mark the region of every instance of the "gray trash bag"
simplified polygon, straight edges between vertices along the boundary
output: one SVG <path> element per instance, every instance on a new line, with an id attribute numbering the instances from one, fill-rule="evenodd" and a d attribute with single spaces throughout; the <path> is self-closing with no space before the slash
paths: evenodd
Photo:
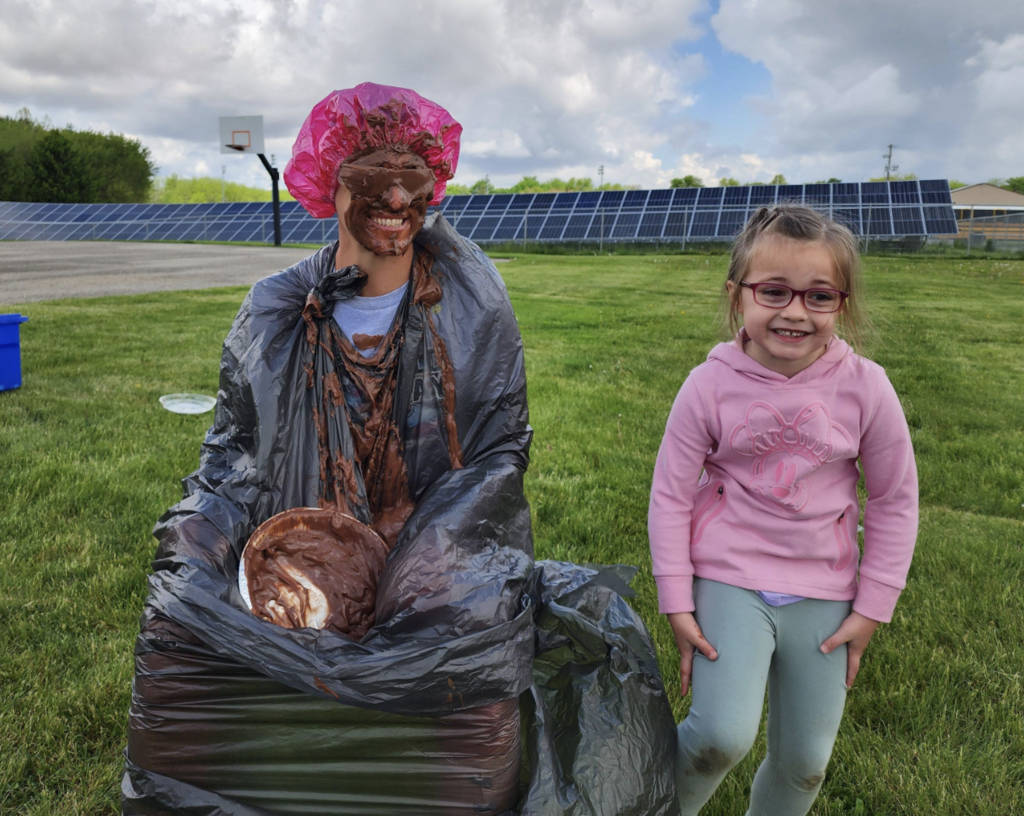
<path id="1" fill-rule="evenodd" d="M 330 300 L 351 297 L 359 287 L 349 270 L 335 271 L 333 246 L 253 286 L 225 342 L 217 409 L 196 472 L 183 480 L 185 498 L 163 515 L 154 532 L 160 540 L 138 640 L 122 798 L 124 814 L 177 813 L 230 814 L 500 814 L 515 806 L 520 736 L 519 698 L 535 687 L 537 756 L 549 769 L 534 775 L 526 802 L 585 801 L 590 782 L 571 778 L 592 757 L 644 757 L 649 747 L 638 742 L 614 755 L 605 735 L 580 741 L 576 760 L 566 757 L 558 735 L 580 728 L 578 717 L 594 699 L 592 690 L 579 699 L 583 709 L 545 697 L 544 682 L 534 686 L 534 651 L 539 646 L 536 604 L 546 597 L 534 567 L 529 508 L 521 489 L 530 443 L 521 339 L 503 283 L 490 260 L 437 215 L 417 237 L 418 250 L 431 257 L 434 300 L 422 299 L 413 286 L 396 316 L 400 352 L 393 410 L 414 508 L 401 528 L 378 586 L 376 624 L 360 642 L 328 631 L 283 629 L 249 613 L 236 586 L 240 553 L 255 527 L 289 507 L 316 506 L 332 488 L 319 453 L 315 409 L 327 403 L 314 375 L 325 364 L 307 331 L 328 326 Z M 608 625 L 607 671 L 593 665 L 580 683 L 599 682 L 622 717 L 632 710 L 650 722 L 630 724 L 616 739 L 644 738 L 672 721 L 661 691 L 639 707 L 639 689 L 660 687 L 640 620 L 624 613 L 591 571 L 558 582 L 581 593 L 581 655 L 598 655 L 597 635 Z M 662 813 L 642 804 L 663 785 L 622 766 L 622 800 L 634 796 L 626 809 L 570 810 L 577 814 Z M 346 403 L 326 418 L 331 444 L 352 467 L 346 396 Z M 358 462 L 348 510 L 361 520 L 374 522 Z M 326 313 L 315 324 L 304 309 L 315 295 Z M 635 629 L 633 641 L 616 630 L 627 619 Z M 660 776 L 671 778 L 672 757 L 664 756 Z M 391 772 L 375 777 L 366 768 L 379 766 Z"/>

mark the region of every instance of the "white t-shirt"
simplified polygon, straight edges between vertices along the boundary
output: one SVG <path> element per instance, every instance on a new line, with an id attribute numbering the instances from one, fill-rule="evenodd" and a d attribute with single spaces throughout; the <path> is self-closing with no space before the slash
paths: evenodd
<path id="1" fill-rule="evenodd" d="M 333 314 L 336 321 L 350 342 L 355 334 L 384 337 L 389 332 L 399 305 L 400 305 L 410 284 L 407 283 L 393 292 L 377 297 L 356 297 L 348 300 L 336 302 Z M 239 569 L 238 582 L 239 590 L 247 605 L 252 609 L 244 569 Z M 363 357 L 371 357 L 378 349 L 361 349 L 355 347 Z"/>
<path id="2" fill-rule="evenodd" d="M 387 335 L 392 325 L 398 307 L 406 294 L 409 283 L 390 293 L 375 297 L 358 297 L 336 302 L 333 314 L 336 321 L 348 340 L 352 343 L 354 335 L 378 336 L 382 339 Z M 363 357 L 370 357 L 377 352 L 377 348 L 361 349 L 355 346 Z"/>

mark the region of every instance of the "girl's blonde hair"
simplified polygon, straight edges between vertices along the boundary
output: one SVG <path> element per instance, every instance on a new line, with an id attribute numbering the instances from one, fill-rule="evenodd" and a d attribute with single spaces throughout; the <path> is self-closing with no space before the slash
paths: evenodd
<path id="1" fill-rule="evenodd" d="M 731 296 L 726 285 L 723 294 L 727 303 L 725 325 L 731 336 L 735 335 L 741 323 L 739 306 L 741 295 L 740 283 L 748 273 L 759 242 L 766 237 L 779 237 L 799 241 L 821 241 L 832 253 L 837 288 L 850 294 L 837 316 L 836 333 L 860 352 L 871 333 L 870 326 L 862 308 L 863 290 L 857 240 L 847 227 L 824 216 L 812 209 L 801 205 L 784 203 L 761 208 L 749 219 L 733 245 L 727 279 L 735 284 Z"/>

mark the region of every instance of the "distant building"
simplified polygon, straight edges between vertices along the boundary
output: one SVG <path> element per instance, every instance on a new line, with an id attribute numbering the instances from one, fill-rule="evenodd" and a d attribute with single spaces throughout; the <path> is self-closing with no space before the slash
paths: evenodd
<path id="1" fill-rule="evenodd" d="M 970 219 L 972 207 L 976 218 L 980 218 L 1005 215 L 1009 213 L 1024 212 L 1024 195 L 987 183 L 980 183 L 952 190 L 951 194 L 954 210 L 959 221 Z"/>
<path id="2" fill-rule="evenodd" d="M 980 183 L 952 190 L 951 195 L 961 237 L 967 237 L 971 243 L 990 241 L 996 241 L 996 248 L 1019 248 L 1024 241 L 1024 195 L 987 183 Z"/>

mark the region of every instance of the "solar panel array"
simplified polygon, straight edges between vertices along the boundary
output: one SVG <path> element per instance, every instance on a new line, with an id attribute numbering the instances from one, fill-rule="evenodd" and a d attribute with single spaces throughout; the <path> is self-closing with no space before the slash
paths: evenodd
<path id="1" fill-rule="evenodd" d="M 847 225 L 858 235 L 882 238 L 916 235 L 949 235 L 957 232 L 948 182 L 944 180 L 721 187 L 535 194 L 454 196 L 444 199 L 440 209 L 461 234 L 479 243 L 527 240 L 546 241 L 703 241 L 733 239 L 757 208 L 780 202 L 801 203 L 814 208 Z"/>
<path id="2" fill-rule="evenodd" d="M 65 241 L 70 240 L 193 241 L 224 241 L 273 244 L 273 206 L 271 202 L 196 204 L 42 204 L 6 202 L 0 204 L 0 240 Z M 327 243 L 337 231 L 331 219 L 314 220 L 295 201 L 281 202 L 282 240 L 289 243 Z"/>
<path id="3" fill-rule="evenodd" d="M 478 243 L 521 241 L 567 242 L 701 241 L 733 239 L 758 207 L 781 202 L 804 203 L 849 226 L 856 235 L 877 238 L 957 234 L 948 180 L 915 180 L 909 181 L 603 191 L 562 193 L 463 195 L 446 197 L 438 208 L 460 233 Z M 41 204 L 0 202 L 0 240 L 128 240 L 273 242 L 272 203 L 252 203 L 160 205 L 142 204 Z M 285 243 L 327 243 L 335 232 L 333 219 L 313 219 L 295 202 L 281 202 L 282 238 Z"/>

